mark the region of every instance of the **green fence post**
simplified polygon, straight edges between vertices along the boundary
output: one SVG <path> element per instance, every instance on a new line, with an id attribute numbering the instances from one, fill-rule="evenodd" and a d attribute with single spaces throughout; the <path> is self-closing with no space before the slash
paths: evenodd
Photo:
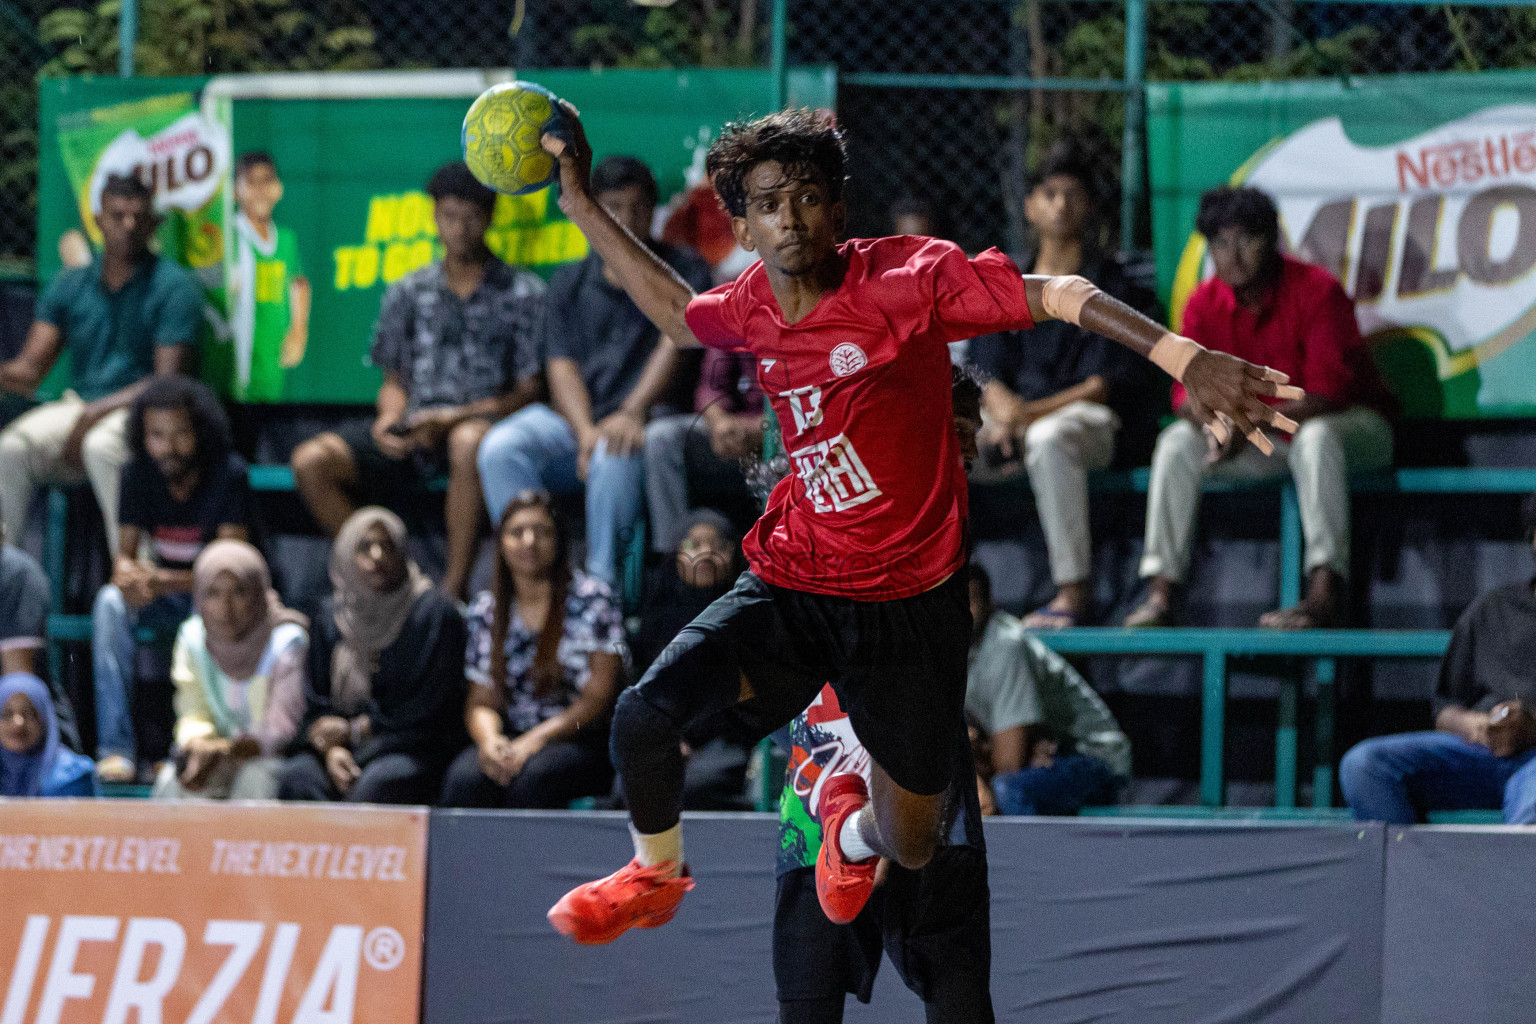
<path id="1" fill-rule="evenodd" d="M 121 0 L 119 30 L 119 77 L 132 78 L 135 74 L 135 49 L 137 33 L 137 0 Z"/>
<path id="2" fill-rule="evenodd" d="M 782 110 L 788 102 L 787 89 L 787 0 L 774 0 L 772 11 L 770 46 L 770 67 L 774 93 L 774 110 Z"/>
<path id="3" fill-rule="evenodd" d="M 1279 606 L 1286 609 L 1300 602 L 1302 590 L 1302 565 L 1304 540 L 1297 494 L 1294 483 L 1287 480 L 1281 488 L 1281 499 L 1279 567 Z"/>
<path id="4" fill-rule="evenodd" d="M 1134 248 L 1136 239 L 1136 216 L 1143 189 L 1143 145 L 1145 110 L 1145 76 L 1147 39 L 1146 0 L 1126 0 L 1125 25 L 1125 111 L 1122 147 L 1121 251 L 1129 254 Z"/>
<path id="5" fill-rule="evenodd" d="M 1312 804 L 1313 808 L 1327 808 L 1333 805 L 1334 766 L 1334 726 L 1337 676 L 1337 661 L 1333 658 L 1320 658 L 1315 661 L 1314 676 L 1316 684 L 1316 708 L 1314 728 L 1314 759 Z"/>
<path id="6" fill-rule="evenodd" d="M 1226 695 L 1227 650 L 1212 647 L 1204 654 L 1201 731 L 1202 739 L 1200 782 L 1201 802 L 1205 807 L 1220 807 L 1224 805 L 1224 723 Z"/>
<path id="7" fill-rule="evenodd" d="M 1275 764 L 1275 806 L 1279 808 L 1294 808 L 1296 804 L 1298 756 L 1298 734 L 1297 730 L 1299 678 L 1288 674 L 1279 679 Z"/>

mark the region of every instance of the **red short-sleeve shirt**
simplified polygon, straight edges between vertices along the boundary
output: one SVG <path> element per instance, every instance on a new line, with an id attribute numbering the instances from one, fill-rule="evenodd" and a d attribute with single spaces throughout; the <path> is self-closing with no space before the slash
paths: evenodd
<path id="1" fill-rule="evenodd" d="M 686 310 L 687 325 L 706 346 L 750 351 L 758 360 L 758 381 L 777 413 L 792 471 L 773 490 L 765 512 L 743 543 L 751 569 L 771 585 L 867 600 L 894 600 L 925 591 L 964 565 L 965 480 L 953 420 L 948 343 L 978 335 L 1033 326 L 1018 267 L 994 248 L 970 260 L 953 243 L 916 236 L 848 241 L 839 248 L 848 268 L 840 285 L 798 322 L 786 325 L 760 262 L 728 284 L 695 297 Z"/>

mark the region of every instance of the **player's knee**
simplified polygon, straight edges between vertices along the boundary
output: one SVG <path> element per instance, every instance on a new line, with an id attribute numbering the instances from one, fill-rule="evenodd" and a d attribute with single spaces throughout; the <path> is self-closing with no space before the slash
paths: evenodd
<path id="1" fill-rule="evenodd" d="M 611 729 L 611 750 L 615 765 L 622 769 L 621 760 L 626 760 L 635 750 L 658 749 L 665 744 L 675 746 L 680 742 L 681 728 L 670 717 L 640 694 L 636 687 L 630 687 L 621 693 L 615 705 Z"/>

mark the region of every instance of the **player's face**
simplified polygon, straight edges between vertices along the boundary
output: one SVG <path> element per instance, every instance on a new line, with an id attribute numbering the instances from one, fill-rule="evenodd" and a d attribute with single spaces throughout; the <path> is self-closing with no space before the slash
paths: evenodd
<path id="1" fill-rule="evenodd" d="M 445 196 L 435 202 L 434 217 L 439 236 L 448 258 L 457 261 L 471 261 L 482 251 L 485 234 L 490 225 L 491 216 L 480 205 L 454 196 Z"/>
<path id="2" fill-rule="evenodd" d="M 1070 241 L 1080 238 L 1084 232 L 1091 209 L 1089 192 L 1083 183 L 1073 175 L 1057 174 L 1046 178 L 1035 187 L 1026 199 L 1025 210 L 1026 217 L 1040 237 L 1056 241 Z"/>
<path id="3" fill-rule="evenodd" d="M 197 438 L 190 414 L 185 408 L 152 408 L 144 410 L 144 443 L 146 453 L 155 464 L 165 479 L 172 482 L 183 480 L 192 469 L 197 449 Z"/>
<path id="4" fill-rule="evenodd" d="M 243 588 L 234 573 L 226 571 L 217 574 L 206 590 L 198 606 L 198 611 L 210 636 L 232 642 L 244 637 L 255 625 L 259 610 L 254 594 Z"/>
<path id="5" fill-rule="evenodd" d="M 556 554 L 556 527 L 548 513 L 542 508 L 532 507 L 518 510 L 506 521 L 501 532 L 501 547 L 504 560 L 513 573 L 528 576 L 546 576 L 553 565 Z"/>
<path id="6" fill-rule="evenodd" d="M 263 223 L 271 219 L 273 210 L 283 195 L 283 185 L 272 165 L 263 163 L 251 166 L 236 178 L 235 195 L 241 209 L 252 222 Z"/>
<path id="7" fill-rule="evenodd" d="M 25 694 L 15 693 L 8 698 L 0 712 L 0 746 L 13 753 L 23 754 L 32 752 L 43 739 L 43 727 L 42 718 L 30 699 Z"/>
<path id="8" fill-rule="evenodd" d="M 645 189 L 640 184 L 633 184 L 601 192 L 596 195 L 597 202 L 606 209 L 608 213 L 638 239 L 645 239 L 650 237 L 654 205 Z"/>
<path id="9" fill-rule="evenodd" d="M 148 251 L 148 242 L 159 224 L 159 218 L 154 212 L 150 203 L 142 199 L 104 194 L 101 198 L 101 210 L 95 219 L 102 234 L 104 251 L 115 258 L 136 259 Z"/>
<path id="10" fill-rule="evenodd" d="M 732 218 L 733 230 L 743 249 L 757 252 L 767 266 L 791 276 L 810 273 L 825 262 L 835 250 L 843 221 L 843 203 L 831 203 L 827 187 L 821 181 L 789 178 L 779 162 L 771 161 L 757 165 L 747 176 L 745 217 Z"/>
<path id="11" fill-rule="evenodd" d="M 377 592 L 383 593 L 394 590 L 405 581 L 405 558 L 383 525 L 376 523 L 367 530 L 359 541 L 353 555 L 355 565 L 364 585 Z"/>
<path id="12" fill-rule="evenodd" d="M 1258 282 L 1263 274 L 1272 256 L 1272 245 L 1269 239 L 1260 235 L 1254 235 L 1235 225 L 1229 225 L 1220 229 L 1215 238 L 1209 239 L 1209 250 L 1217 276 L 1236 292 Z"/>

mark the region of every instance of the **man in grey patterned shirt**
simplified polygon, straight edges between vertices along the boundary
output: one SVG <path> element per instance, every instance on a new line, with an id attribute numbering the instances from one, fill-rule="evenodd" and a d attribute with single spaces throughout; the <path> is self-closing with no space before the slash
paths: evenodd
<path id="1" fill-rule="evenodd" d="M 370 358 L 385 373 L 372 423 L 354 422 L 312 438 L 295 449 L 292 460 L 296 486 L 318 523 L 333 537 L 362 500 L 393 507 L 423 491 L 430 480 L 447 469 L 446 509 L 448 557 L 443 589 L 456 600 L 463 600 L 482 518 L 481 483 L 476 461 L 478 447 L 490 425 L 534 400 L 540 392 L 545 285 L 536 275 L 498 260 L 483 240 L 492 218 L 496 194 L 478 182 L 461 161 L 442 166 L 427 184 L 445 257 L 395 282 L 384 294 Z"/>

